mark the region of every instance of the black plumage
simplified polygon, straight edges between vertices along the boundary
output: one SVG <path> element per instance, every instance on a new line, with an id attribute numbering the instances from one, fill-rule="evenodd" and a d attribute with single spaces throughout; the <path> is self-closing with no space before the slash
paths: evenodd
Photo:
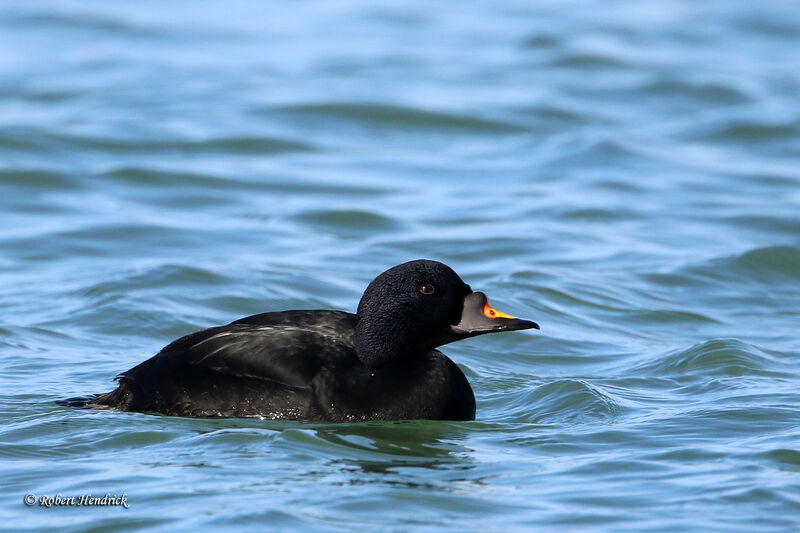
<path id="1" fill-rule="evenodd" d="M 418 260 L 401 264 L 379 275 L 367 288 L 355 314 L 328 310 L 300 310 L 265 313 L 243 318 L 224 326 L 208 328 L 175 340 L 153 357 L 117 376 L 119 387 L 110 392 L 89 397 L 64 400 L 59 403 L 71 406 L 192 416 L 255 417 L 338 422 L 368 420 L 433 419 L 469 420 L 475 417 L 475 399 L 469 383 L 459 368 L 435 347 L 467 337 L 495 331 L 538 328 L 537 324 L 505 315 L 490 307 L 485 295 L 473 292 L 452 269 L 436 261 Z"/>

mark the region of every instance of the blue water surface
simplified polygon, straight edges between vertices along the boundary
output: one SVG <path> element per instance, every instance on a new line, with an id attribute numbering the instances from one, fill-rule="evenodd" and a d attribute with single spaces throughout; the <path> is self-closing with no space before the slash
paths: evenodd
<path id="1" fill-rule="evenodd" d="M 0 529 L 11 531 L 144 531 L 215 529 L 234 531 L 614 531 L 798 531 L 800 521 L 800 3 L 784 1 L 506 1 L 461 3 L 11 1 L 0 6 Z M 464 370 L 477 396 L 475 422 L 410 421 L 335 425 L 243 419 L 192 419 L 131 413 L 78 411 L 56 405 L 56 399 L 111 390 L 113 378 L 181 335 L 258 312 L 300 308 L 354 309 L 367 282 L 391 265 L 422 257 L 445 261 L 503 311 L 538 321 L 543 330 L 482 336 L 442 348 Z M 105 496 L 126 496 L 126 506 L 40 506 L 40 497 Z"/>

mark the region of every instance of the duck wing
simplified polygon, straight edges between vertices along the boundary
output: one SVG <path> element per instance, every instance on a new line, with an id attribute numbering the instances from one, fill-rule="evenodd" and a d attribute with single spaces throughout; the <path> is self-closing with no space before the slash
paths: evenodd
<path id="1" fill-rule="evenodd" d="M 353 338 L 355 315 L 343 312 L 322 310 L 318 311 L 290 311 L 265 313 L 243 318 L 224 326 L 213 327 L 182 337 L 163 348 L 154 358 L 175 358 L 186 364 L 199 366 L 231 375 L 268 379 L 291 386 L 308 386 L 313 378 L 326 361 L 350 355 L 354 357 Z M 118 377 L 134 378 L 137 366 Z"/>
<path id="2" fill-rule="evenodd" d="M 350 365 L 357 361 L 352 339 L 355 316 L 344 312 L 326 311 L 289 311 L 255 315 L 238 320 L 228 325 L 210 328 L 187 335 L 169 344 L 153 357 L 117 376 L 120 383 L 119 389 L 95 398 L 94 405 L 133 411 L 147 411 L 196 416 L 261 416 L 275 418 L 305 418 L 314 408 L 314 395 L 310 385 L 323 367 Z"/>

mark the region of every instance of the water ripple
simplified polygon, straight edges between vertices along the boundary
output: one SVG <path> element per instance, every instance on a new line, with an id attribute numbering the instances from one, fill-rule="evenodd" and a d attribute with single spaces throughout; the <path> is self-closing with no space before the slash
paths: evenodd
<path id="1" fill-rule="evenodd" d="M 689 80 L 670 78 L 662 78 L 647 83 L 640 88 L 642 92 L 669 98 L 684 99 L 707 103 L 713 105 L 741 105 L 751 101 L 751 97 L 740 87 L 726 83 L 709 81 L 710 82 L 700 82 Z"/>
<path id="2" fill-rule="evenodd" d="M 509 402 L 510 411 L 506 414 L 511 420 L 538 423 L 583 423 L 592 420 L 610 419 L 622 413 L 623 409 L 621 405 L 611 394 L 594 384 L 578 379 L 559 379 L 516 394 Z"/>
<path id="3" fill-rule="evenodd" d="M 667 375 L 680 376 L 727 376 L 731 377 L 746 376 L 777 376 L 781 375 L 778 364 L 769 356 L 754 346 L 736 339 L 711 339 L 697 344 L 687 349 L 679 350 L 669 354 L 658 360 L 647 363 L 637 368 L 634 372 L 663 376 Z"/>
<path id="4" fill-rule="evenodd" d="M 686 272 L 695 276 L 701 276 L 716 280 L 739 279 L 757 280 L 769 283 L 781 283 L 800 279 L 800 248 L 794 246 L 778 245 L 755 248 L 739 254 L 711 260 L 703 264 L 689 267 Z"/>
<path id="5" fill-rule="evenodd" d="M 156 140 L 137 138 L 118 138 L 61 132 L 51 132 L 27 128 L 0 129 L 0 143 L 14 143 L 18 149 L 28 148 L 35 151 L 54 150 L 97 150 L 108 153 L 144 153 L 148 154 L 165 153 L 216 153 L 266 155 L 274 155 L 301 152 L 313 152 L 317 148 L 305 142 L 264 136 L 242 136 L 176 140 L 171 138 Z"/>
<path id="6" fill-rule="evenodd" d="M 44 27 L 51 29 L 61 29 L 97 32 L 106 32 L 112 35 L 125 34 L 149 39 L 169 35 L 163 28 L 141 24 L 134 24 L 130 19 L 126 20 L 108 17 L 88 12 L 76 13 L 63 12 L 41 13 L 21 13 L 11 17 L 14 24 L 24 27 L 29 26 L 33 28 Z"/>
<path id="7" fill-rule="evenodd" d="M 6 168 L 0 170 L 0 187 L 10 187 L 30 189 L 39 189 L 43 191 L 66 190 L 71 190 L 83 188 L 82 180 L 62 173 L 40 170 Z"/>
<path id="8" fill-rule="evenodd" d="M 793 120 L 772 122 L 760 120 L 733 120 L 727 117 L 709 122 L 698 127 L 693 127 L 691 132 L 684 132 L 684 135 L 700 140 L 711 142 L 729 142 L 751 146 L 755 144 L 766 145 L 770 143 L 785 141 L 795 141 L 800 133 L 800 121 Z"/>
<path id="9" fill-rule="evenodd" d="M 317 104 L 292 105 L 280 108 L 281 112 L 339 119 L 361 124 L 367 124 L 397 128 L 411 128 L 425 130 L 457 131 L 483 133 L 511 133 L 524 132 L 525 128 L 506 122 L 475 117 L 475 116 L 430 111 L 417 108 L 394 105 L 354 103 L 321 103 Z"/>
<path id="10" fill-rule="evenodd" d="M 797 472 L 800 471 L 800 450 L 794 449 L 777 449 L 764 453 L 764 457 L 778 463 L 787 469 L 792 470 Z"/>
<path id="11" fill-rule="evenodd" d="M 353 237 L 371 234 L 387 233 L 399 230 L 402 226 L 395 220 L 379 213 L 362 210 L 326 210 L 308 212 L 297 215 L 293 218 L 301 223 L 306 224 L 321 232 L 332 232 L 340 235 Z"/>

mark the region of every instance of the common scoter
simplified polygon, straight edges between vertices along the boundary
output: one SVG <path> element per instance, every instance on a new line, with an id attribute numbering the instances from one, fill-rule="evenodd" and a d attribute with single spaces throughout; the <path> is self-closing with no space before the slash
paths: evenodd
<path id="1" fill-rule="evenodd" d="M 297 310 L 263 313 L 240 319 L 227 325 L 205 329 L 173 341 L 153 357 L 117 376 L 119 388 L 107 393 L 59 401 L 66 406 L 206 417 L 249 417 L 336 422 L 374 420 L 427 419 L 474 420 L 475 400 L 471 387 L 461 370 L 435 347 L 485 333 L 540 328 L 535 322 L 515 318 L 490 307 L 486 294 L 472 291 L 449 266 L 432 260 L 415 260 L 393 267 L 371 282 L 362 296 L 356 314 L 331 310 Z"/>

